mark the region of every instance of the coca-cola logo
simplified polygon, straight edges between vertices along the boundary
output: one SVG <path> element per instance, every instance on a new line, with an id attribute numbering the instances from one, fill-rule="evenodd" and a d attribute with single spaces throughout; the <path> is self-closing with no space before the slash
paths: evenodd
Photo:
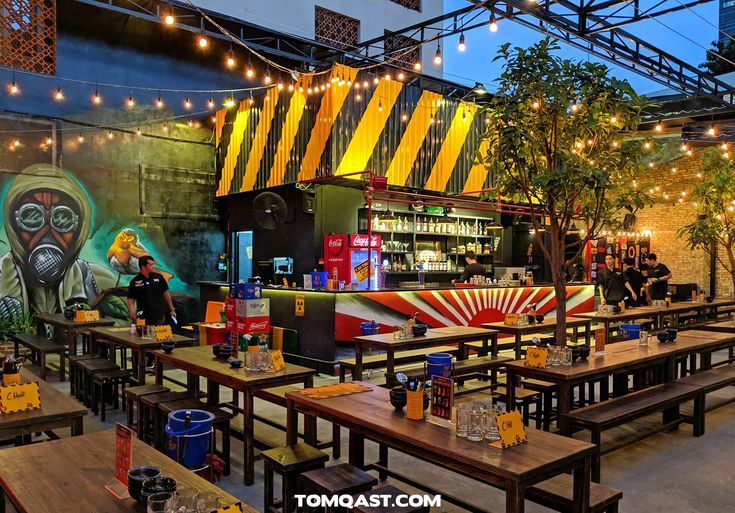
<path id="1" fill-rule="evenodd" d="M 366 235 L 351 235 L 351 247 L 369 247 L 376 248 L 380 247 L 381 239 L 379 235 L 374 235 L 370 236 L 370 238 Z"/>
<path id="2" fill-rule="evenodd" d="M 253 330 L 266 330 L 268 327 L 268 321 L 264 320 L 262 321 L 256 322 L 252 322 L 250 325 L 250 329 Z"/>
<path id="3" fill-rule="evenodd" d="M 335 256 L 340 254 L 343 248 L 344 242 L 342 237 L 328 238 L 327 245 L 330 254 Z"/>

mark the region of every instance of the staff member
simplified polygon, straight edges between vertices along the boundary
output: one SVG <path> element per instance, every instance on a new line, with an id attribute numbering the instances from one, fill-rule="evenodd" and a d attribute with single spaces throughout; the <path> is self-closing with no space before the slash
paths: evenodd
<path id="1" fill-rule="evenodd" d="M 630 290 L 631 295 L 626 302 L 626 306 L 632 307 L 643 304 L 643 287 L 644 279 L 642 273 L 634 267 L 635 260 L 629 256 L 623 259 L 623 276 L 626 283 L 626 287 Z"/>
<path id="2" fill-rule="evenodd" d="M 467 282 L 471 277 L 479 275 L 485 277 L 487 270 L 482 264 L 477 263 L 476 254 L 472 251 L 467 251 L 465 254 L 465 258 L 466 266 L 464 271 L 458 280 L 452 280 L 452 283 L 461 282 Z"/>
<path id="3" fill-rule="evenodd" d="M 657 255 L 654 253 L 649 253 L 646 257 L 646 262 L 648 266 L 647 276 L 648 280 L 646 287 L 648 293 L 648 297 L 652 300 L 661 300 L 665 299 L 667 292 L 668 282 L 672 276 L 670 269 L 664 264 L 657 261 Z"/>
<path id="4" fill-rule="evenodd" d="M 130 281 L 127 302 L 130 319 L 135 322 L 140 312 L 147 325 L 161 325 L 167 323 L 167 312 L 175 322 L 176 314 L 166 280 L 161 274 L 154 272 L 155 264 L 153 257 L 145 255 L 138 259 L 140 272 Z"/>
<path id="5" fill-rule="evenodd" d="M 598 271 L 597 282 L 600 288 L 601 302 L 602 305 L 610 304 L 616 305 L 625 299 L 629 295 L 634 293 L 629 284 L 626 282 L 622 272 L 614 267 L 614 257 L 608 253 L 605 258 L 606 267 Z"/>

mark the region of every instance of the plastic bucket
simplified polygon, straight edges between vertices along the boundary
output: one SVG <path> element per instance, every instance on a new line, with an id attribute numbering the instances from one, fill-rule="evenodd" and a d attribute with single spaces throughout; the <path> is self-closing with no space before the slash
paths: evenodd
<path id="1" fill-rule="evenodd" d="M 369 335 L 378 334 L 379 329 L 379 325 L 376 323 L 371 321 L 367 321 L 360 324 L 360 331 L 361 335 Z"/>
<path id="2" fill-rule="evenodd" d="M 190 468 L 197 468 L 203 465 L 209 449 L 210 437 L 214 419 L 214 415 L 206 411 L 193 409 L 191 410 L 176 410 L 169 413 L 165 432 L 167 436 L 167 455 L 173 459 L 180 462 L 183 466 Z"/>
<path id="3" fill-rule="evenodd" d="M 438 376 L 447 378 L 451 377 L 452 359 L 452 355 L 447 353 L 431 353 L 427 355 L 427 360 L 426 369 L 427 379 L 432 379 L 433 376 Z"/>
<path id="4" fill-rule="evenodd" d="M 640 324 L 634 324 L 621 324 L 620 329 L 622 336 L 623 340 L 627 340 L 638 339 L 640 336 L 640 332 L 641 328 Z"/>
<path id="5" fill-rule="evenodd" d="M 212 345 L 225 342 L 225 334 L 226 330 L 225 327 L 215 327 L 205 326 L 206 333 L 206 337 L 207 345 Z"/>

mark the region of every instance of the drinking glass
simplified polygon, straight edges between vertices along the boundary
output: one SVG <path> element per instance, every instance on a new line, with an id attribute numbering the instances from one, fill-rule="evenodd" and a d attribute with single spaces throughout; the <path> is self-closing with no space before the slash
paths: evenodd
<path id="1" fill-rule="evenodd" d="M 548 352 L 547 364 L 552 367 L 560 365 L 559 364 L 558 348 L 555 346 L 550 346 Z"/>
<path id="2" fill-rule="evenodd" d="M 175 494 L 177 501 L 177 506 L 176 513 L 197 513 L 197 505 L 196 501 L 197 495 L 197 491 L 192 488 L 185 487 L 181 488 L 178 488 Z"/>
<path id="3" fill-rule="evenodd" d="M 461 437 L 467 437 L 468 430 L 469 414 L 469 403 L 461 403 L 456 406 L 456 436 Z"/>
<path id="4" fill-rule="evenodd" d="M 499 430 L 497 424 L 496 416 L 501 413 L 500 407 L 492 406 L 486 410 L 485 417 L 485 432 L 484 430 L 485 439 L 491 441 L 496 441 L 500 439 Z"/>
<path id="5" fill-rule="evenodd" d="M 155 327 L 153 326 L 148 326 L 146 327 L 148 332 L 147 334 L 148 336 L 148 340 L 154 340 L 155 338 Z"/>
<path id="6" fill-rule="evenodd" d="M 254 355 L 258 354 L 257 353 L 246 350 L 245 353 L 245 369 L 248 370 L 256 370 L 255 367 L 255 359 Z"/>
<path id="7" fill-rule="evenodd" d="M 221 502 L 217 494 L 213 492 L 200 492 L 197 496 L 197 509 L 198 513 L 208 513 L 221 507 Z"/>
<path id="8" fill-rule="evenodd" d="M 648 345 L 649 334 L 645 331 L 641 331 L 639 337 L 639 346 L 643 347 L 647 347 Z"/>
<path id="9" fill-rule="evenodd" d="M 394 340 L 398 340 L 402 338 L 402 331 L 400 326 L 394 326 L 393 337 Z"/>
<path id="10" fill-rule="evenodd" d="M 176 496 L 171 492 L 159 492 L 161 493 L 156 493 L 149 496 L 147 502 L 147 513 L 168 513 L 175 510 L 177 506 L 176 501 Z"/>
<path id="11" fill-rule="evenodd" d="M 568 347 L 566 347 L 561 349 L 562 353 L 561 362 L 560 362 L 562 366 L 570 366 L 572 363 L 572 349 Z"/>
<path id="12" fill-rule="evenodd" d="M 482 424 L 483 410 L 477 405 L 473 405 L 469 412 L 469 418 L 467 436 L 467 440 L 475 442 L 482 441 L 484 438 L 483 428 Z"/>

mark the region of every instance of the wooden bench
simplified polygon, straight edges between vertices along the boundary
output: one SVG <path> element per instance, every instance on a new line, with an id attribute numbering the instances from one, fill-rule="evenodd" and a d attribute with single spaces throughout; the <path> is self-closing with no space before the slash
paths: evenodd
<path id="1" fill-rule="evenodd" d="M 60 381 L 65 381 L 65 354 L 66 346 L 51 341 L 40 335 L 27 333 L 21 334 L 13 334 L 11 338 L 14 344 L 14 352 L 16 356 L 19 355 L 19 346 L 23 346 L 31 350 L 32 356 L 37 355 L 40 368 L 40 378 L 45 381 L 46 379 L 46 354 L 58 354 L 60 359 L 59 372 Z"/>
<path id="2" fill-rule="evenodd" d="M 677 382 L 672 382 L 648 388 L 613 399 L 575 410 L 566 415 L 572 426 L 579 426 L 591 431 L 591 442 L 598 447 L 598 452 L 593 456 L 592 467 L 592 480 L 600 483 L 600 459 L 601 435 L 602 431 L 618 426 L 647 415 L 661 411 L 667 411 L 664 415 L 664 427 L 679 425 L 684 419 L 678 414 L 678 406 L 685 401 L 695 400 L 694 415 L 692 420 L 694 436 L 700 436 L 704 431 L 704 394 L 701 387 Z"/>
<path id="3" fill-rule="evenodd" d="M 396 352 L 394 356 L 395 365 L 401 365 L 409 363 L 413 363 L 424 360 L 427 354 L 440 352 L 455 355 L 459 352 L 457 346 L 436 346 Z M 386 353 L 371 355 L 363 355 L 363 370 L 385 368 L 387 359 Z M 339 361 L 339 381 L 344 383 L 347 370 L 352 374 L 356 365 L 356 358 L 351 358 Z"/>
<path id="4" fill-rule="evenodd" d="M 473 377 L 484 379 L 491 378 L 486 372 L 496 370 L 508 358 L 489 355 L 485 356 L 479 356 L 454 362 L 454 378 L 470 379 Z M 401 372 L 410 378 L 416 378 L 424 375 L 424 365 L 406 369 L 402 369 Z M 399 384 L 392 378 L 389 385 L 394 386 Z M 482 388 L 473 388 L 472 391 L 478 391 Z M 491 388 L 496 385 L 490 385 Z"/>
<path id="5" fill-rule="evenodd" d="M 705 395 L 709 393 L 735 384 L 735 365 L 728 365 L 710 369 L 705 371 L 699 372 L 680 379 L 675 382 L 685 384 L 700 387 Z M 706 412 L 706 396 L 703 400 L 703 408 Z M 728 401 L 720 405 L 728 404 L 733 401 Z M 704 425 L 702 425 L 702 435 L 704 432 Z"/>
<path id="6" fill-rule="evenodd" d="M 526 489 L 526 499 L 561 513 L 571 513 L 573 502 L 573 477 L 569 474 L 562 474 Z M 622 491 L 592 482 L 590 488 L 590 506 L 589 513 L 618 513 L 618 504 L 623 495 Z"/>

